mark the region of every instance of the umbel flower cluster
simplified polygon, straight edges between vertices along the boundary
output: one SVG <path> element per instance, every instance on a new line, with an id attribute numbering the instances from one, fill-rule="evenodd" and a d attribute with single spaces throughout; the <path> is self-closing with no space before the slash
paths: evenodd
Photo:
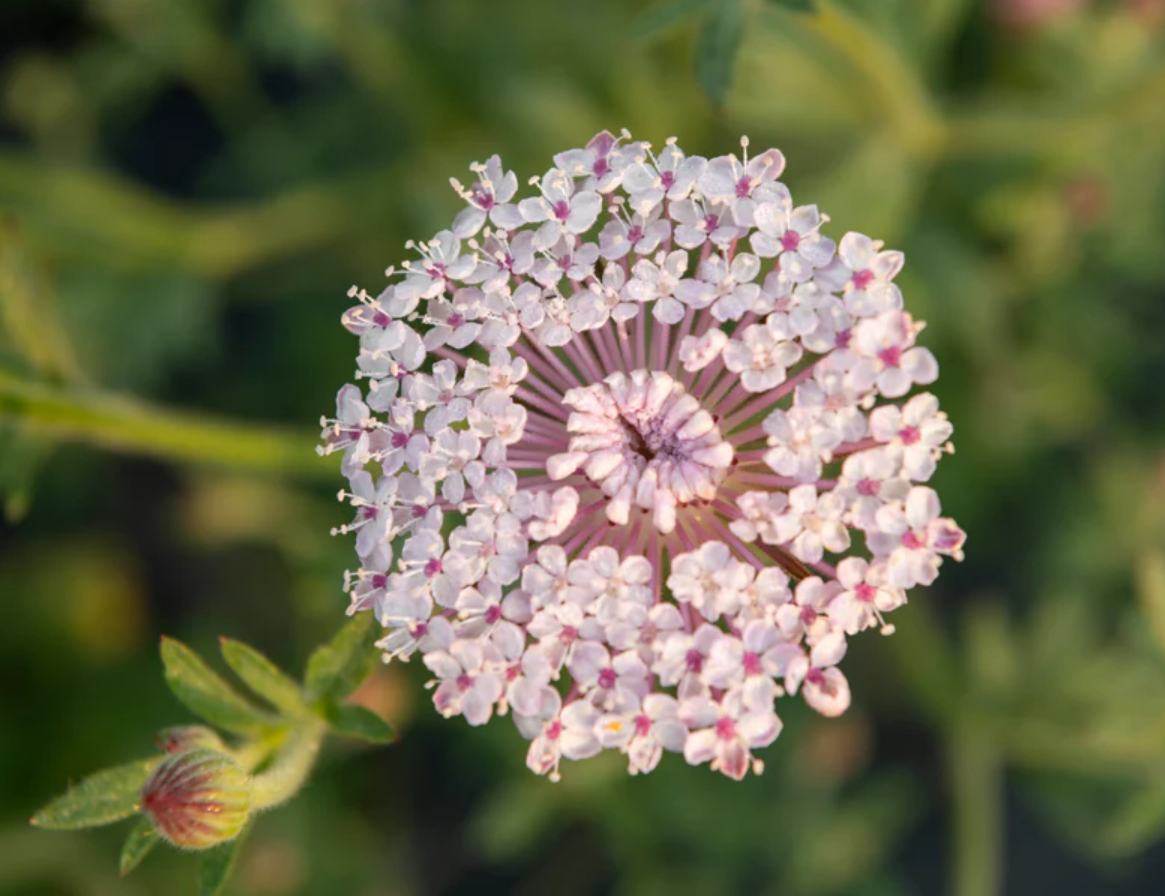
<path id="1" fill-rule="evenodd" d="M 777 699 L 799 697 L 820 714 L 836 717 L 850 705 L 850 686 L 840 668 L 849 637 L 869 628 L 892 632 L 885 616 L 905 603 L 909 589 L 934 582 L 944 557 L 960 558 L 965 537 L 928 483 L 953 431 L 933 394 L 911 390 L 935 382 L 939 370 L 894 282 L 904 255 L 853 231 L 837 242 L 820 232 L 828 218 L 812 205 L 797 206 L 781 181 L 785 158 L 776 150 L 708 159 L 602 132 L 581 149 L 568 150 L 519 199 L 517 179 L 496 156 L 471 166 L 472 184 L 451 183 L 466 205 L 447 231 L 406 247 L 414 253 L 376 297 L 354 287 L 343 324 L 360 339 L 356 381 L 339 390 L 336 418 L 324 420 L 322 452 L 341 452 L 354 519 L 335 531 L 354 534 L 361 566 L 345 575 L 353 612 L 374 612 L 387 631 L 380 644 L 386 660 L 422 656 L 438 712 L 478 726 L 507 713 L 529 741 L 527 766 L 557 780 L 561 761 L 619 749 L 635 774 L 653 770 L 667 750 L 736 779 L 763 768 L 755 753 L 780 735 Z"/>

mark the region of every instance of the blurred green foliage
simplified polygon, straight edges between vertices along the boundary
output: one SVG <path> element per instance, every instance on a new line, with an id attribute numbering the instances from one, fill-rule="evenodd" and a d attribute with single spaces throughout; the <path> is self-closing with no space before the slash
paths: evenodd
<path id="1" fill-rule="evenodd" d="M 1159 3 L 932 0 L 588 0 L 7 0 L 0 9 L 0 479 L 8 523 L 0 532 L 0 677 L 0 892 L 27 894 L 195 893 L 182 857 L 153 855 L 131 879 L 117 878 L 117 838 L 28 831 L 27 815 L 68 780 L 143 752 L 154 729 L 176 720 L 159 673 L 155 639 L 163 631 L 203 647 L 220 632 L 253 643 L 294 669 L 339 619 L 348 546 L 325 536 L 340 517 L 333 466 L 313 457 L 316 420 L 352 367 L 353 342 L 337 323 L 350 282 L 375 286 L 406 240 L 439 230 L 459 205 L 446 180 L 496 151 L 520 174 L 542 173 L 552 153 L 622 125 L 657 143 L 675 133 L 690 152 L 731 152 L 741 133 L 786 152 L 793 194 L 908 254 L 902 288 L 944 370 L 936 389 L 957 428 L 958 451 L 937 476 L 945 507 L 970 533 L 968 559 L 904 612 L 893 639 L 859 639 L 852 652 L 855 710 L 835 722 L 793 713 L 760 778 L 739 786 L 669 760 L 647 779 L 629 779 L 617 759 L 568 768 L 559 787 L 527 775 L 520 738 L 504 724 L 477 731 L 435 717 L 413 668 L 378 671 L 356 696 L 404 733 L 385 751 L 332 750 L 303 797 L 259 825 L 240 860 L 236 891 L 257 894 L 652 893 L 845 894 L 1160 893 L 1165 884 L 1165 618 L 1165 15 Z"/>

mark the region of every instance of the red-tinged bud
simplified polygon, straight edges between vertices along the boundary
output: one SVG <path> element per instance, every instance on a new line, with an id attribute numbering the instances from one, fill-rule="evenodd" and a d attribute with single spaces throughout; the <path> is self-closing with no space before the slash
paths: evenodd
<path id="1" fill-rule="evenodd" d="M 156 740 L 158 747 L 168 753 L 177 753 L 182 751 L 200 747 L 222 752 L 226 752 L 226 746 L 217 733 L 208 727 L 196 725 L 170 727 L 162 730 Z"/>
<path id="2" fill-rule="evenodd" d="M 229 757 L 212 749 L 196 747 L 171 754 L 160 763 L 142 788 L 140 809 L 150 820 L 158 834 L 175 846 L 188 849 L 201 850 L 235 838 L 246 824 L 251 808 L 251 778 Z"/>

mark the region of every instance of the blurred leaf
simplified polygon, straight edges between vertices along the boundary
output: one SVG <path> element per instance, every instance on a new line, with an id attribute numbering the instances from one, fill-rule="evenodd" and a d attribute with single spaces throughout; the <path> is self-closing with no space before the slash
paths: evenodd
<path id="1" fill-rule="evenodd" d="M 198 882 L 200 896 L 218 896 L 223 890 L 234 867 L 240 851 L 250 828 L 246 828 L 234 839 L 204 851 L 199 855 Z"/>
<path id="2" fill-rule="evenodd" d="M 731 88 L 736 59 L 743 38 L 743 0 L 721 0 L 702 31 L 696 50 L 696 77 L 700 86 L 714 106 L 722 108 Z"/>
<path id="3" fill-rule="evenodd" d="M 677 26 L 687 19 L 693 17 L 719 1 L 717 0 L 666 0 L 647 9 L 636 18 L 631 27 L 631 35 L 635 40 L 651 40 L 673 27 Z"/>
<path id="4" fill-rule="evenodd" d="M 167 684 L 178 699 L 193 712 L 212 724 L 238 734 L 260 734 L 278 725 L 279 721 L 256 708 L 240 696 L 221 678 L 208 667 L 195 652 L 185 645 L 171 638 L 162 637 L 161 652 Z"/>
<path id="5" fill-rule="evenodd" d="M 150 772 L 160 759 L 156 757 L 128 763 L 106 769 L 89 776 L 50 803 L 32 817 L 31 823 L 39 827 L 60 830 L 94 827 L 112 823 L 134 815 L 141 788 Z"/>
<path id="6" fill-rule="evenodd" d="M 379 659 L 379 653 L 374 647 L 377 629 L 372 613 L 359 613 L 354 616 L 329 643 L 316 650 L 309 659 L 305 681 L 307 701 L 313 705 L 323 701 L 338 703 L 354 691 L 370 673 Z"/>
<path id="7" fill-rule="evenodd" d="M 360 739 L 377 744 L 389 743 L 395 740 L 396 735 L 391 725 L 374 712 L 362 706 L 349 704 L 341 704 L 327 708 L 326 717 L 334 733 L 341 735 Z"/>
<path id="8" fill-rule="evenodd" d="M 43 441 L 30 434 L 18 422 L 5 420 L 0 415 L 0 499 L 3 503 L 3 513 L 8 522 L 15 523 L 23 519 L 29 509 L 37 471 L 46 460 L 52 448 Z"/>
<path id="9" fill-rule="evenodd" d="M 816 7 L 816 0 L 766 0 L 770 3 L 775 6 L 798 12 L 811 11 Z"/>
<path id="10" fill-rule="evenodd" d="M 1165 836 L 1165 777 L 1144 786 L 1127 801 L 1103 829 L 1100 836 L 1100 848 L 1106 853 L 1119 856 L 1127 856 L 1144 850 Z"/>
<path id="11" fill-rule="evenodd" d="M 1152 551 L 1142 554 L 1137 563 L 1137 591 L 1142 611 L 1147 621 L 1158 649 L 1165 655 L 1165 551 Z"/>
<path id="12" fill-rule="evenodd" d="M 125 841 L 119 860 L 119 869 L 122 876 L 128 875 L 137 867 L 157 844 L 160 838 L 147 818 L 143 817 L 138 820 Z"/>
<path id="13" fill-rule="evenodd" d="M 76 358 L 58 318 L 55 299 L 43 286 L 33 269 L 14 222 L 0 219 L 0 319 L 8 336 L 34 370 L 44 375 L 65 380 L 79 380 L 80 372 Z"/>
<path id="14" fill-rule="evenodd" d="M 285 713 L 292 715 L 304 712 L 306 708 L 301 688 L 298 684 L 258 651 L 246 644 L 229 638 L 221 638 L 220 642 L 223 656 L 230 668 L 257 694 Z"/>

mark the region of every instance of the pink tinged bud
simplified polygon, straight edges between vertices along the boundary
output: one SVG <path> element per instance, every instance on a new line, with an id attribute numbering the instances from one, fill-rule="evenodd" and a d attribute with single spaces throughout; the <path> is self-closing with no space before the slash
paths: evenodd
<path id="1" fill-rule="evenodd" d="M 202 850 L 236 838 L 249 818 L 251 807 L 250 778 L 229 756 L 212 749 L 198 747 L 171 754 L 158 765 L 141 790 L 140 809 L 160 836 L 179 848 Z"/>
<path id="2" fill-rule="evenodd" d="M 217 733 L 211 729 L 201 725 L 189 725 L 172 727 L 163 730 L 156 740 L 158 747 L 167 753 L 176 753 L 202 746 L 212 750 L 223 751 L 227 748 Z"/>

